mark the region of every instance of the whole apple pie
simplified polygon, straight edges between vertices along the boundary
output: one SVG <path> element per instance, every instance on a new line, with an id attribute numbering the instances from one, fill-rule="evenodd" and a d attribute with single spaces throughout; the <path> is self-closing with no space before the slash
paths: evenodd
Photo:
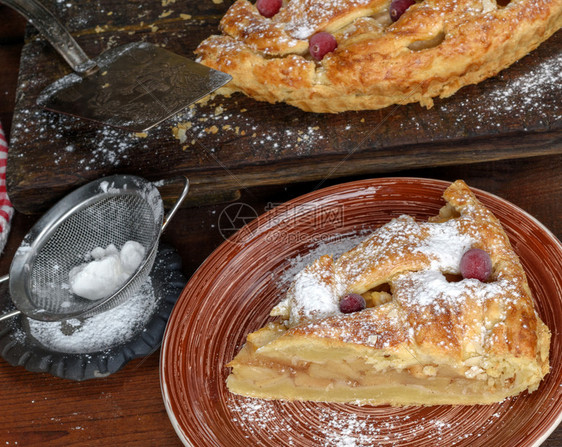
<path id="1" fill-rule="evenodd" d="M 258 0 L 255 4 L 245 0 L 236 0 L 219 24 L 222 35 L 211 36 L 200 44 L 196 52 L 201 63 L 233 75 L 233 79 L 221 92 L 227 94 L 238 90 L 260 101 L 285 102 L 306 111 L 319 112 L 338 112 L 350 110 L 379 109 L 390 105 L 417 102 L 428 108 L 432 106 L 434 97 L 448 97 L 464 86 L 477 83 L 496 74 L 533 50 L 562 26 L 562 0 Z"/>

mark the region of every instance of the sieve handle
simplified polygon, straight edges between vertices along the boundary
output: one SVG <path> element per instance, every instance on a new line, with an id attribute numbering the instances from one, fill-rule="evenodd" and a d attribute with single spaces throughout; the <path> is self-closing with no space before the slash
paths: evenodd
<path id="1" fill-rule="evenodd" d="M 17 310 L 16 310 L 0 315 L 0 321 L 2 321 L 13 317 L 21 313 L 21 311 Z M 9 274 L 0 277 L 0 284 L 9 280 Z"/>
<path id="2" fill-rule="evenodd" d="M 174 183 L 180 180 L 184 181 L 183 182 L 183 187 L 182 191 L 175 204 L 169 212 L 165 215 L 162 227 L 162 231 L 164 231 L 168 224 L 179 208 L 187 195 L 189 190 L 189 179 L 184 176 L 166 180 L 159 181 L 158 184 L 163 186 Z"/>
<path id="3" fill-rule="evenodd" d="M 18 315 L 21 314 L 21 311 L 17 310 L 16 310 L 0 315 L 0 322 L 4 320 L 6 320 Z"/>

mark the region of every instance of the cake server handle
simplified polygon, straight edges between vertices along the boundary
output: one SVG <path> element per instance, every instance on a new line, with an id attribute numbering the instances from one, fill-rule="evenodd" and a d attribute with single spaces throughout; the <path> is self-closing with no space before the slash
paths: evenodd
<path id="1" fill-rule="evenodd" d="M 56 16 L 41 3 L 37 0 L 0 0 L 0 2 L 12 8 L 18 12 L 42 34 L 59 53 L 76 73 L 87 75 L 97 71 L 98 67 L 96 63 L 90 59 L 65 27 L 61 23 Z"/>

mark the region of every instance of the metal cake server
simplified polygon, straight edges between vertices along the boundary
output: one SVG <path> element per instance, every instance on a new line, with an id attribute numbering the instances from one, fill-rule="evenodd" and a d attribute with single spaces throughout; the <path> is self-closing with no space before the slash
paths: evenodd
<path id="1" fill-rule="evenodd" d="M 94 60 L 90 59 L 69 32 L 49 10 L 37 0 L 0 0 L 4 4 L 11 7 L 23 15 L 51 44 L 62 56 L 75 72 L 66 76 L 47 87 L 38 98 L 37 103 L 45 109 L 136 132 L 145 131 L 174 115 L 186 107 L 224 85 L 232 79 L 230 75 L 212 69 L 152 44 L 141 42 L 127 44 L 108 50 Z"/>

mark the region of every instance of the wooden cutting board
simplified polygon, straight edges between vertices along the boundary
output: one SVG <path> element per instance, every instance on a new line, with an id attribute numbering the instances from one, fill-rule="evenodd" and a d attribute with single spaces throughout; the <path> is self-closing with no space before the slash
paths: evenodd
<path id="1" fill-rule="evenodd" d="M 185 174 L 192 182 L 191 204 L 236 198 L 236 191 L 252 186 L 317 180 L 356 174 L 379 174 L 416 168 L 562 153 L 562 31 L 558 33 L 531 54 L 496 77 L 474 86 L 465 87 L 451 98 L 438 100 L 430 111 L 415 104 L 376 111 L 350 112 L 333 115 L 305 113 L 288 105 L 260 103 L 238 94 L 230 98 L 217 97 L 189 109 L 145 135 L 135 135 L 41 110 L 34 104 L 38 94 L 48 85 L 70 71 L 54 50 L 32 29 L 28 29 L 27 42 L 23 49 L 7 172 L 9 195 L 17 210 L 24 213 L 40 212 L 83 183 L 112 173 L 130 173 L 154 180 Z M 60 17 L 90 56 L 96 56 L 108 48 L 129 42 L 141 40 L 159 44 L 172 51 L 191 57 L 199 42 L 217 31 L 219 20 L 231 3 L 220 0 L 78 1 L 43 0 Z"/>

